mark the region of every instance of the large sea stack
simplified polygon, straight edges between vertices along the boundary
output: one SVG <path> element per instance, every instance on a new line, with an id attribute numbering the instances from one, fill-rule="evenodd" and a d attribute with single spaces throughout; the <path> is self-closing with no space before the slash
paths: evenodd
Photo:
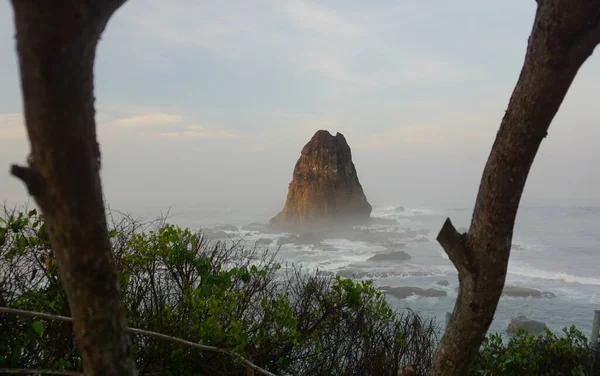
<path id="1" fill-rule="evenodd" d="M 343 135 L 338 132 L 334 137 L 327 130 L 319 130 L 304 147 L 294 169 L 293 178 L 290 184 L 286 202 L 282 211 L 270 221 L 272 227 L 284 230 L 297 230 L 344 225 L 360 224 L 368 221 L 372 208 L 366 198 L 358 178 L 356 170 L 351 158 L 351 150 Z"/>

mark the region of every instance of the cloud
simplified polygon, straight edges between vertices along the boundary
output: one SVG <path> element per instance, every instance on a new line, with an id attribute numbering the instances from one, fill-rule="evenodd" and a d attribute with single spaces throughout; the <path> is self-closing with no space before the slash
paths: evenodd
<path id="1" fill-rule="evenodd" d="M 166 109 L 138 106 L 108 105 L 100 106 L 98 111 L 99 137 L 102 142 L 129 141 L 135 139 L 137 143 L 146 142 L 150 144 L 155 143 L 160 139 L 180 140 L 191 139 L 234 139 L 246 137 L 243 133 L 217 125 L 200 125 L 204 120 L 202 114 L 180 113 L 172 109 Z"/>
<path id="2" fill-rule="evenodd" d="M 20 113 L 5 113 L 0 115 L 0 140 L 15 140 L 22 139 L 26 138 L 26 130 L 23 117 Z"/>
<path id="3" fill-rule="evenodd" d="M 121 17 L 125 18 L 132 32 L 138 32 L 142 30 L 144 37 L 164 42 L 168 45 L 182 45 L 210 52 L 215 55 L 229 59 L 248 59 L 256 55 L 260 46 L 270 45 L 275 36 L 270 37 L 268 31 L 273 22 L 264 25 L 265 18 L 262 14 L 268 12 L 269 5 L 259 2 L 249 3 L 227 2 L 195 2 L 191 3 L 180 0 L 176 0 L 174 6 L 165 7 L 163 2 L 159 0 L 149 0 L 142 3 L 131 2 L 128 7 L 122 10 Z M 256 38 L 257 33 L 261 33 L 261 38 Z"/>
<path id="4" fill-rule="evenodd" d="M 281 69 L 303 75 L 317 75 L 323 85 L 328 85 L 336 89 L 332 95 L 362 93 L 368 90 L 400 86 L 418 81 L 456 82 L 474 78 L 475 72 L 442 54 L 432 54 L 432 49 L 424 48 L 413 37 L 415 24 L 421 24 L 427 17 L 419 13 L 409 14 L 416 7 L 411 0 L 400 6 L 355 5 L 330 9 L 315 1 L 303 0 L 282 0 L 274 2 L 255 0 L 244 2 L 207 2 L 168 7 L 158 0 L 149 0 L 141 4 L 133 4 L 124 10 L 124 17 L 144 33 L 144 37 L 160 41 L 171 47 L 175 45 L 184 46 L 190 55 L 208 53 L 218 58 L 233 61 L 276 62 Z"/>
<path id="5" fill-rule="evenodd" d="M 274 141 L 290 140 L 297 143 L 306 142 L 318 129 L 325 129 L 334 134 L 339 131 L 345 135 L 353 149 L 387 149 L 404 145 L 421 146 L 429 148 L 438 146 L 459 147 L 465 149 L 487 148 L 495 136 L 504 110 L 503 104 L 499 103 L 488 104 L 485 100 L 475 101 L 464 99 L 449 98 L 445 100 L 435 101 L 414 100 L 404 103 L 392 103 L 381 109 L 381 113 L 357 109 L 356 112 L 334 112 L 312 113 L 292 112 L 281 109 L 257 114 L 263 127 L 258 130 L 257 137 Z"/>
<path id="6" fill-rule="evenodd" d="M 209 128 L 203 126 L 193 125 L 191 126 L 187 126 L 184 130 L 178 131 L 163 132 L 159 134 L 161 138 L 180 140 L 181 139 L 233 139 L 244 138 L 245 135 L 239 134 L 227 129 Z"/>
<path id="7" fill-rule="evenodd" d="M 363 34 L 360 28 L 344 19 L 339 14 L 321 7 L 311 1 L 295 0 L 280 1 L 279 5 L 284 8 L 290 17 L 297 22 L 300 27 L 308 31 L 313 32 L 316 30 L 323 32 L 355 37 Z"/>
<path id="8" fill-rule="evenodd" d="M 181 123 L 184 119 L 181 115 L 164 113 L 158 112 L 153 112 L 149 113 L 141 114 L 119 119 L 113 122 L 113 125 L 120 127 L 124 127 L 137 128 L 170 125 Z"/>

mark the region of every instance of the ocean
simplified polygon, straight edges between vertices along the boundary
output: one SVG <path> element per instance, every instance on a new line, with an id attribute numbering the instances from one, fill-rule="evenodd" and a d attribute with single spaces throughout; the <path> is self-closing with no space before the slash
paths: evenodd
<path id="1" fill-rule="evenodd" d="M 570 207 L 524 206 L 519 209 L 516 223 L 506 285 L 534 289 L 550 294 L 554 297 L 501 297 L 490 332 L 504 333 L 511 318 L 523 315 L 531 319 L 544 322 L 553 331 L 560 332 L 563 327 L 576 325 L 586 336 L 590 335 L 595 310 L 600 308 L 600 230 L 600 207 Z M 435 318 L 444 326 L 446 312 L 452 312 L 457 293 L 458 280 L 456 270 L 434 238 L 448 216 L 457 229 L 468 226 L 472 212 L 471 208 L 403 208 L 396 205 L 374 206 L 371 217 L 387 220 L 363 230 L 367 233 L 377 235 L 375 242 L 372 236 L 367 239 L 323 239 L 317 244 L 296 245 L 287 243 L 281 246 L 277 257 L 283 263 L 293 263 L 325 272 L 331 272 L 362 279 L 372 279 L 377 285 L 395 287 L 406 286 L 445 291 L 447 295 L 439 297 L 409 296 L 403 300 L 389 295 L 389 302 L 399 309 L 407 307 L 425 316 Z M 243 238 L 250 246 L 260 239 L 273 239 L 271 247 L 275 251 L 277 241 L 287 234 L 274 233 L 255 225 L 247 228 L 250 222 L 267 223 L 269 217 L 275 214 L 263 209 L 261 213 L 225 208 L 209 210 L 204 206 L 171 209 L 170 222 L 197 229 L 227 224 L 236 226 L 225 231 L 234 238 Z M 392 251 L 402 251 L 411 256 L 409 260 L 386 260 L 376 263 L 368 259 L 378 254 L 386 254 Z M 440 281 L 448 281 L 447 286 L 439 285 Z"/>

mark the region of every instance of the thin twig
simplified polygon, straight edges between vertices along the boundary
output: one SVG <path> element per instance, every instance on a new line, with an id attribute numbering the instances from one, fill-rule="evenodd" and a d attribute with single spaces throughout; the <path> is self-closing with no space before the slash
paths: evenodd
<path id="1" fill-rule="evenodd" d="M 180 344 L 205 351 L 220 353 L 239 359 L 243 363 L 259 373 L 268 376 L 276 376 L 276 375 L 256 365 L 245 358 L 228 350 L 206 345 L 202 345 L 178 338 L 155 332 L 134 328 L 127 328 L 127 332 L 134 334 L 157 338 L 167 341 Z M 45 313 L 0 307 L 0 313 L 6 313 L 43 319 L 67 322 L 72 322 L 72 318 L 63 316 L 49 314 Z"/>
<path id="2" fill-rule="evenodd" d="M 0 374 L 38 374 L 57 375 L 80 376 L 85 374 L 79 372 L 73 371 L 66 371 L 46 369 L 28 369 L 6 368 L 0 368 Z"/>

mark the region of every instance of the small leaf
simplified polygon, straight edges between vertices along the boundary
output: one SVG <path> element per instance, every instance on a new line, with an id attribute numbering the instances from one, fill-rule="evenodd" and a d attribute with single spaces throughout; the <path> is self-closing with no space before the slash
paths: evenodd
<path id="1" fill-rule="evenodd" d="M 319 354 L 322 352 L 322 346 L 320 342 L 316 342 L 315 345 L 315 351 L 318 355 Z"/>
<path id="2" fill-rule="evenodd" d="M 32 323 L 32 327 L 35 332 L 41 337 L 43 334 L 45 329 L 44 324 L 40 321 L 35 321 Z"/>

